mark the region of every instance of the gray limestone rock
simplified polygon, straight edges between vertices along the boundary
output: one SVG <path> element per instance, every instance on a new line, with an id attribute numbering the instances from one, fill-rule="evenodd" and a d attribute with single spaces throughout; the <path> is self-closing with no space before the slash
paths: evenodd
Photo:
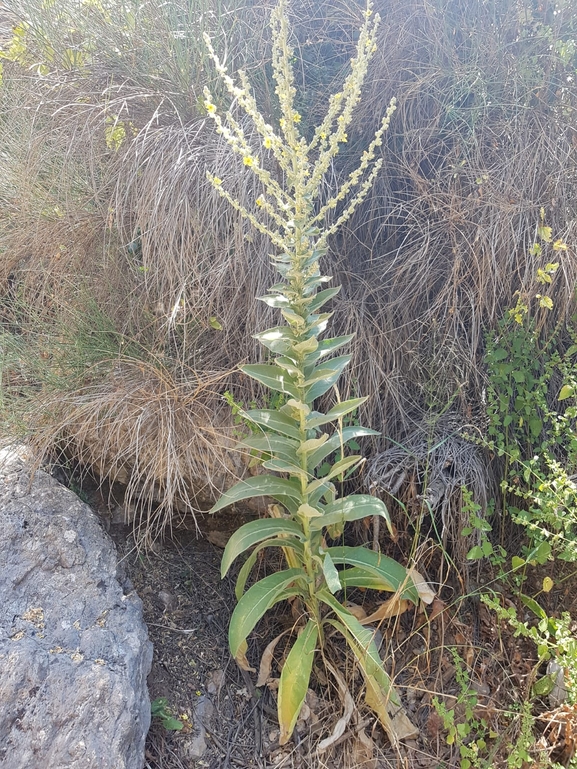
<path id="1" fill-rule="evenodd" d="M 150 703 L 146 683 L 152 659 L 152 647 L 143 621 L 140 598 L 119 580 L 115 548 L 89 507 L 48 475 L 38 470 L 31 479 L 26 463 L 13 454 L 4 458 L 0 467 L 0 769 L 142 769 L 144 762 L 144 744 L 150 721 Z"/>

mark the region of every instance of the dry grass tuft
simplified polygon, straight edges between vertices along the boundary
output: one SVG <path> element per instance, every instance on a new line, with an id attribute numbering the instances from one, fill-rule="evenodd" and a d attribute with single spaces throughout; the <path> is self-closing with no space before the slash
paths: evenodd
<path id="1" fill-rule="evenodd" d="M 73 391 L 57 394 L 53 392 L 40 393 L 36 408 L 27 414 L 27 425 L 36 455 L 45 456 L 55 444 L 67 455 L 106 478 L 126 485 L 126 507 L 139 500 L 136 527 L 148 542 L 183 521 L 185 512 L 206 510 L 214 497 L 225 491 L 231 476 L 242 476 L 244 467 L 240 457 L 232 451 L 235 442 L 229 411 L 214 389 L 221 377 L 198 379 L 191 373 L 186 382 L 180 382 L 160 365 L 122 358 L 106 361 L 86 372 L 84 384 Z"/>

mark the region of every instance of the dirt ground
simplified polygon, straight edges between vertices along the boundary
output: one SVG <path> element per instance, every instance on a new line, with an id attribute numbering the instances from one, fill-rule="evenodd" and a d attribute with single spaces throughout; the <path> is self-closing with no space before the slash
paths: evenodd
<path id="1" fill-rule="evenodd" d="M 221 581 L 220 560 L 227 537 L 250 516 L 236 512 L 199 519 L 200 531 L 181 529 L 146 553 L 135 549 L 131 526 L 105 523 L 116 544 L 121 564 L 142 600 L 155 658 L 149 680 L 150 700 L 165 698 L 168 712 L 183 724 L 181 731 L 166 730 L 161 718 L 153 718 L 146 749 L 146 769 L 231 769 L 235 767 L 274 769 L 461 769 L 462 751 L 449 737 L 449 727 L 441 711 L 452 711 L 454 723 L 469 723 L 472 731 L 460 742 L 475 748 L 481 732 L 488 744 L 475 767 L 510 767 L 509 752 L 522 730 L 521 712 L 536 657 L 534 643 L 516 637 L 471 593 L 463 599 L 463 576 L 446 570 L 440 551 L 432 545 L 423 547 L 419 569 L 439 592 L 435 602 L 421 611 L 412 609 L 375 627 L 387 669 L 401 695 L 406 712 L 419 734 L 394 751 L 373 716 L 363 705 L 358 673 L 338 642 L 329 639 L 328 656 L 338 661 L 359 708 L 336 743 L 326 752 L 318 752 L 319 741 L 331 733 L 342 713 L 342 703 L 320 665 L 315 668 L 304 719 L 299 720 L 292 742 L 279 748 L 275 683 L 255 690 L 255 677 L 241 671 L 230 657 L 227 644 L 228 621 L 235 604 L 234 574 Z M 519 762 L 514 768 L 552 765 L 553 759 L 568 767 L 576 746 L 572 735 L 577 729 L 576 709 L 565 705 L 553 712 L 546 698 L 532 703 L 541 735 L 541 756 L 547 756 L 549 763 Z M 248 657 L 256 667 L 269 640 L 295 624 L 288 605 L 279 604 L 276 611 L 264 616 L 250 640 Z M 565 584 L 564 591 L 549 593 L 547 611 L 577 609 L 577 595 Z M 367 590 L 350 597 L 370 613 L 383 597 Z M 278 643 L 270 679 L 278 678 L 284 650 Z M 88 500 L 100 514 L 106 505 L 100 491 L 91 493 Z M 274 569 L 274 563 L 260 563 L 259 570 Z"/>

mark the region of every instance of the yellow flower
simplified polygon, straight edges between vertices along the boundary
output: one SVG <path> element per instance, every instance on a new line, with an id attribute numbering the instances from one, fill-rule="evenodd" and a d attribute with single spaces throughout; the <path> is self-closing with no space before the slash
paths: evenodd
<path id="1" fill-rule="evenodd" d="M 245 166 L 250 167 L 254 165 L 254 158 L 251 156 L 244 156 L 243 161 L 243 162 Z"/>
<path id="2" fill-rule="evenodd" d="M 261 207 L 264 203 L 265 202 L 263 197 L 260 197 L 255 200 L 257 206 Z"/>
<path id="3" fill-rule="evenodd" d="M 264 139 L 264 146 L 266 149 L 270 149 L 272 146 L 272 140 L 268 137 Z"/>
<path id="4" fill-rule="evenodd" d="M 211 102 L 207 100 L 203 103 L 206 109 L 209 114 L 213 114 L 216 113 L 216 106 Z"/>
<path id="5" fill-rule="evenodd" d="M 301 115 L 297 112 L 296 111 L 293 115 L 293 119 L 294 123 L 300 123 L 302 118 L 301 119 Z"/>
<path id="6" fill-rule="evenodd" d="M 212 177 L 212 181 L 215 186 L 220 186 L 222 183 L 222 179 L 219 179 L 221 178 L 214 176 L 216 177 Z"/>

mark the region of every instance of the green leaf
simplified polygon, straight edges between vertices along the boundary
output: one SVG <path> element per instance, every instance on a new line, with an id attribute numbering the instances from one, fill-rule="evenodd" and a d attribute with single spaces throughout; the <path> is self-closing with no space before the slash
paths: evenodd
<path id="1" fill-rule="evenodd" d="M 315 428 L 334 421 L 343 417 L 355 410 L 367 400 L 367 397 L 351 399 L 338 403 L 325 414 L 321 414 L 318 416 L 312 416 L 308 419 L 306 424 L 307 428 Z M 375 435 L 380 433 L 371 433 Z"/>
<path id="2" fill-rule="evenodd" d="M 182 730 L 184 725 L 183 722 L 171 716 L 166 716 L 162 717 L 162 726 L 167 730 L 174 731 L 178 731 Z"/>
<path id="3" fill-rule="evenodd" d="M 367 589 L 378 590 L 389 590 L 392 592 L 393 589 L 388 587 L 386 582 L 382 578 L 369 573 L 366 569 L 353 567 L 339 571 L 339 578 L 343 588 L 359 587 Z"/>
<path id="4" fill-rule="evenodd" d="M 302 501 L 301 497 L 300 484 L 293 480 L 282 479 L 271 475 L 262 475 L 249 478 L 236 484 L 226 492 L 222 496 L 208 512 L 214 513 L 230 505 L 243 500 L 261 496 L 270 496 L 276 499 L 280 496 L 292 498 L 298 501 Z"/>
<path id="5" fill-rule="evenodd" d="M 252 364 L 239 367 L 241 371 L 270 389 L 280 392 L 288 394 L 295 398 L 299 398 L 299 392 L 291 376 L 283 369 L 273 364 Z"/>
<path id="6" fill-rule="evenodd" d="M 390 531 L 391 527 L 390 517 L 386 507 L 382 501 L 375 497 L 368 495 L 352 495 L 338 500 L 330 504 L 326 507 L 322 518 L 316 518 L 311 521 L 311 529 L 319 530 L 326 526 L 342 524 L 367 517 L 377 515 L 385 519 Z"/>
<path id="7" fill-rule="evenodd" d="M 557 681 L 557 673 L 553 674 L 548 674 L 536 681 L 532 688 L 533 694 L 537 696 L 545 696 L 550 694 L 553 690 Z"/>
<path id="8" fill-rule="evenodd" d="M 291 475 L 295 475 L 306 480 L 309 478 L 308 473 L 302 469 L 299 465 L 275 458 L 262 463 L 264 468 L 275 472 L 283 473 L 287 473 Z"/>
<path id="9" fill-rule="evenodd" d="M 326 552 L 323 558 L 323 572 L 327 586 L 331 593 L 335 593 L 342 589 L 342 587 L 339 578 L 339 574 L 336 568 L 329 552 Z"/>
<path id="10" fill-rule="evenodd" d="M 280 601 L 303 593 L 307 586 L 302 583 L 307 574 L 301 569 L 294 568 L 275 573 L 264 578 L 249 588 L 240 599 L 234 610 L 230 621 L 228 638 L 231 652 L 234 658 L 238 659 L 245 642 L 257 623 L 269 608 Z M 292 588 L 292 583 L 298 583 Z"/>
<path id="11" fill-rule="evenodd" d="M 511 566 L 513 571 L 518 570 L 518 569 L 523 567 L 526 563 L 526 561 L 518 556 L 513 556 L 511 560 Z"/>
<path id="12" fill-rule="evenodd" d="M 164 711 L 165 711 L 168 706 L 168 702 L 167 698 L 163 697 L 159 697 L 151 702 L 151 716 L 158 716 Z"/>
<path id="13" fill-rule="evenodd" d="M 321 480 L 326 481 L 339 476 L 362 461 L 364 457 L 357 455 L 346 457 L 340 460 L 333 465 L 330 470 Z"/>
<path id="14" fill-rule="evenodd" d="M 380 553 L 361 546 L 357 547 L 343 546 L 338 545 L 327 550 L 335 564 L 340 564 L 357 568 L 360 572 L 354 573 L 360 577 L 363 572 L 367 579 L 371 581 L 370 587 L 377 585 L 376 589 L 394 592 L 399 591 L 400 597 L 408 599 L 417 605 L 419 600 L 418 592 L 405 567 L 393 559 Z M 348 570 L 340 573 L 342 583 L 352 584 L 347 579 Z"/>
<path id="15" fill-rule="evenodd" d="M 275 538 L 267 540 L 258 544 L 242 566 L 238 575 L 235 587 L 235 594 L 238 601 L 244 593 L 247 580 L 256 562 L 258 554 L 261 550 L 270 547 L 279 547 L 283 548 L 287 547 L 295 550 L 302 563 L 304 560 L 304 549 L 302 543 L 296 539 Z"/>
<path id="16" fill-rule="evenodd" d="M 288 356 L 278 356 L 275 360 L 276 365 L 281 368 L 289 374 L 289 376 L 293 377 L 297 380 L 301 372 L 301 368 L 297 364 L 290 356 L 290 350 Z"/>
<path id="17" fill-rule="evenodd" d="M 564 385 L 561 389 L 558 398 L 559 401 L 574 397 L 574 387 L 571 385 Z"/>
<path id="18" fill-rule="evenodd" d="M 307 390 L 305 400 L 309 404 L 326 393 L 336 382 L 344 369 L 349 363 L 351 359 L 352 355 L 346 355 L 331 359 L 330 364 L 326 364 L 327 374 L 320 380 L 310 386 Z"/>
<path id="19" fill-rule="evenodd" d="M 543 566 L 547 562 L 552 550 L 552 547 L 550 543 L 546 541 L 541 541 L 539 545 L 530 552 L 526 560 L 533 565 L 536 563 Z"/>
<path id="20" fill-rule="evenodd" d="M 467 560 L 477 560 L 483 558 L 485 554 L 484 553 L 482 547 L 478 546 L 474 546 L 474 547 L 470 549 L 466 556 Z"/>
<path id="21" fill-rule="evenodd" d="M 305 441 L 297 448 L 296 453 L 300 456 L 305 453 L 311 453 L 318 449 L 325 444 L 329 437 L 326 433 L 322 433 L 318 438 L 313 438 Z"/>
<path id="22" fill-rule="evenodd" d="M 296 419 L 274 410 L 250 410 L 242 413 L 242 416 L 253 423 L 295 439 L 300 440 L 300 431 Z"/>
<path id="23" fill-rule="evenodd" d="M 312 387 L 312 385 L 325 380 L 326 378 L 331 376 L 335 371 L 330 367 L 330 361 L 321 367 L 315 368 L 312 373 L 308 376 L 303 383 L 303 386 L 306 388 Z"/>
<path id="24" fill-rule="evenodd" d="M 309 619 L 290 651 L 283 666 L 280 679 L 278 695 L 278 713 L 280 732 L 279 744 L 283 745 L 290 739 L 307 693 L 315 652 L 318 636 L 318 629 L 316 624 L 313 620 Z"/>
<path id="25" fill-rule="evenodd" d="M 529 420 L 528 423 L 532 437 L 535 438 L 539 437 L 543 429 L 543 424 L 540 418 L 534 417 Z"/>
<path id="26" fill-rule="evenodd" d="M 275 295 L 268 295 L 260 297 L 256 297 L 258 300 L 263 302 L 272 308 L 281 309 L 289 307 L 290 301 L 288 297 L 283 294 L 279 294 Z"/>
<path id="27" fill-rule="evenodd" d="M 547 615 L 543 608 L 531 597 L 524 594 L 520 594 L 520 597 L 524 605 L 532 611 L 534 615 L 540 619 L 547 619 Z"/>
<path id="28" fill-rule="evenodd" d="M 380 435 L 377 431 L 357 426 L 343 428 L 342 433 L 336 432 L 319 448 L 309 455 L 308 460 L 308 466 L 311 471 L 325 460 L 324 459 L 332 453 L 339 450 L 351 440 L 360 437 L 375 435 Z"/>
<path id="29" fill-rule="evenodd" d="M 343 634 L 358 660 L 364 675 L 372 676 L 383 690 L 387 693 L 390 700 L 395 705 L 400 706 L 400 701 L 384 668 L 377 649 L 373 639 L 373 632 L 362 626 L 358 620 L 327 591 L 321 590 L 318 597 L 334 611 L 340 621 L 328 621 Z"/>
<path id="30" fill-rule="evenodd" d="M 245 448 L 258 451 L 289 462 L 297 464 L 297 457 L 296 450 L 299 444 L 296 440 L 271 434 L 249 436 L 237 444 L 237 448 Z"/>
<path id="31" fill-rule="evenodd" d="M 488 356 L 491 361 L 500 361 L 504 360 L 510 356 L 507 350 L 503 348 L 498 348 L 490 352 Z"/>
<path id="32" fill-rule="evenodd" d="M 351 334 L 320 341 L 317 353 L 319 359 L 331 354 L 351 342 L 354 338 L 356 334 Z"/>
<path id="33" fill-rule="evenodd" d="M 246 523 L 234 532 L 227 542 L 221 562 L 221 577 L 224 578 L 235 559 L 242 553 L 256 544 L 271 537 L 285 536 L 300 539 L 304 536 L 300 526 L 295 521 L 279 518 L 264 518 Z"/>
<path id="34" fill-rule="evenodd" d="M 260 342 L 275 354 L 285 354 L 294 343 L 294 335 L 288 326 L 278 326 L 252 336 Z"/>
<path id="35" fill-rule="evenodd" d="M 326 289 L 322 291 L 318 292 L 313 300 L 309 305 L 307 309 L 309 313 L 315 313 L 327 302 L 331 299 L 335 297 L 341 290 L 341 286 L 338 287 Z"/>

